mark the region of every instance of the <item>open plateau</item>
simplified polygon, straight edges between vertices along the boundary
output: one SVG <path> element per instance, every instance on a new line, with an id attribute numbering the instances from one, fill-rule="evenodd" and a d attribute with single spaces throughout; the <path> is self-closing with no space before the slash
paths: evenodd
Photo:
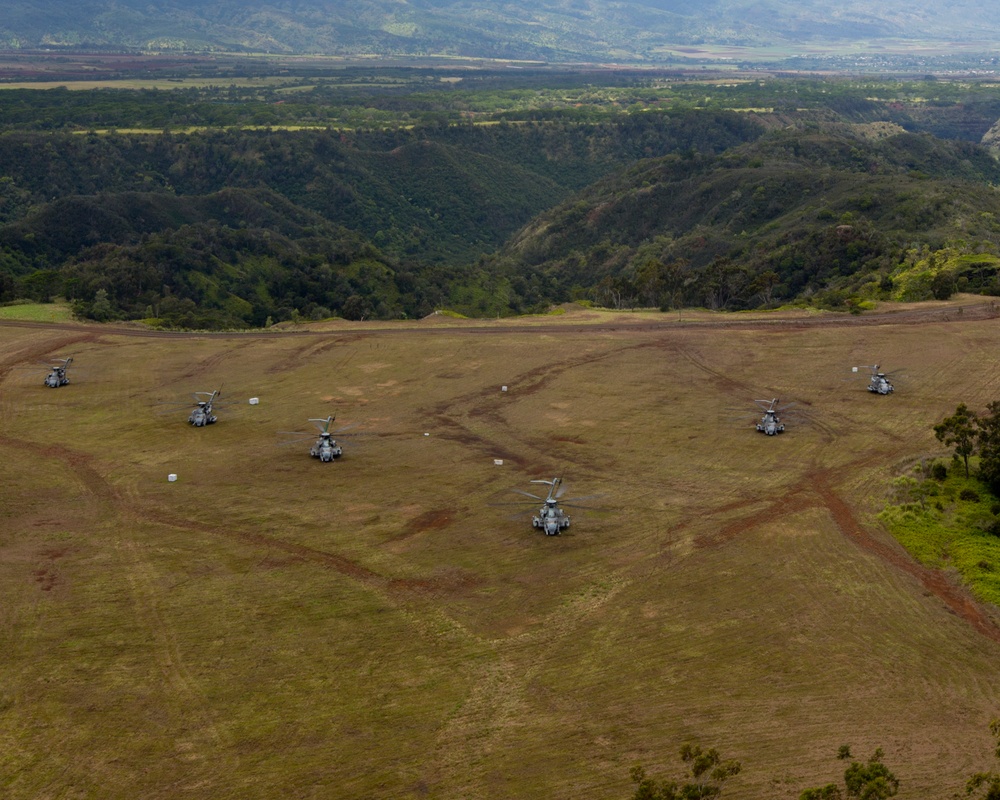
<path id="1" fill-rule="evenodd" d="M 724 795 L 745 800 L 798 798 L 804 788 L 838 779 L 837 747 L 848 742 L 863 757 L 881 746 L 906 798 L 950 798 L 972 773 L 992 768 L 990 721 L 1000 708 L 1000 611 L 974 600 L 949 572 L 920 567 L 878 522 L 894 479 L 925 459 L 949 457 L 931 428 L 961 401 L 978 408 L 1000 397 L 997 308 L 989 298 L 960 295 L 945 303 L 881 304 L 875 312 L 613 313 L 568 306 L 564 314 L 489 321 L 435 317 L 409 322 L 326 322 L 241 334 L 176 333 L 101 324 L 0 322 L 0 594 L 0 753 L 6 798 L 516 798 L 627 797 L 634 763 L 660 777 L 676 773 L 678 747 L 694 741 L 743 762 Z M 561 536 L 546 536 L 496 503 L 556 475 L 577 495 L 602 495 Z M 332 465 L 309 458 L 308 447 L 281 447 L 279 433 L 332 415 L 358 433 Z M 222 388 L 218 424 L 198 429 L 156 406 Z M 907 369 L 907 382 L 888 398 L 871 394 L 850 366 L 877 363 Z M 753 400 L 776 398 L 799 408 L 780 437 L 755 432 Z M 73 356 L 72 382 L 56 391 L 46 388 L 38 361 Z"/>

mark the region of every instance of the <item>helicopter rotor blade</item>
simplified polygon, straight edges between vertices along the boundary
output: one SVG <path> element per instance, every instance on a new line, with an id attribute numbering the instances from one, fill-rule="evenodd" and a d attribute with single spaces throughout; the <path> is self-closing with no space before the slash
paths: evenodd
<path id="1" fill-rule="evenodd" d="M 563 502 L 563 505 L 570 505 L 585 501 L 594 500 L 602 498 L 606 496 L 604 493 L 598 493 L 589 495 L 577 497 L 572 497 Z"/>
<path id="2" fill-rule="evenodd" d="M 562 507 L 571 508 L 578 510 L 582 510 L 598 512 L 606 512 L 611 510 L 604 507 L 581 505 L 571 502 L 560 503 Z"/>
<path id="3" fill-rule="evenodd" d="M 528 492 L 522 490 L 516 489 L 510 490 L 515 493 L 519 494 L 538 502 L 544 502 L 544 498 Z"/>

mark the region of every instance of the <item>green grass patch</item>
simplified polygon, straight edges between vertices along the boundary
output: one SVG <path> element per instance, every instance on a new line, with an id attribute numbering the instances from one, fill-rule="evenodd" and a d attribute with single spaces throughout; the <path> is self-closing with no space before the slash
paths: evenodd
<path id="1" fill-rule="evenodd" d="M 978 599 L 1000 606 L 1000 500 L 991 494 L 985 484 L 973 476 L 966 479 L 963 468 L 952 465 L 946 478 L 942 481 L 904 477 L 896 480 L 897 503 L 890 504 L 878 515 L 893 536 L 922 564 L 939 569 L 954 569 Z"/>
<path id="2" fill-rule="evenodd" d="M 15 320 L 49 322 L 63 322 L 72 320 L 73 316 L 70 304 L 62 302 L 44 304 L 40 303 L 18 303 L 0 306 L 0 320 Z"/>

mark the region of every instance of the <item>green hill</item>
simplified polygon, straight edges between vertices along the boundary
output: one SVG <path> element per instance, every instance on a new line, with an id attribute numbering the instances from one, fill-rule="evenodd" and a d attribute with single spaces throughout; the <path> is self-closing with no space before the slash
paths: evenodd
<path id="1" fill-rule="evenodd" d="M 92 314 L 97 292 L 104 290 L 111 307 L 102 316 L 165 318 L 169 323 L 207 327 L 257 325 L 301 315 L 422 316 L 446 304 L 471 313 L 494 314 L 525 310 L 551 299 L 555 289 L 513 275 L 492 279 L 475 264 L 538 214 L 610 171 L 633 162 L 641 152 L 697 148 L 712 154 L 761 134 L 762 126 L 738 114 L 686 114 L 602 124 L 452 126 L 347 134 L 336 131 L 217 131 L 186 135 L 62 135 L 15 133 L 0 138 L 0 301 L 23 297 L 40 300 L 62 293 L 77 302 L 83 313 Z M 193 303 L 199 313 L 179 312 L 175 300 Z M 129 280 L 127 273 L 145 275 L 141 281 Z"/>
<path id="2" fill-rule="evenodd" d="M 987 246 L 1000 232 L 1000 193 L 993 187 L 1000 178 L 1000 167 L 988 151 L 977 145 L 894 131 L 890 126 L 829 126 L 777 131 L 716 156 L 670 156 L 648 160 L 600 182 L 530 223 L 503 251 L 499 260 L 513 270 L 536 269 L 568 287 L 597 287 L 597 300 L 617 305 L 702 305 L 721 308 L 743 308 L 834 289 L 833 305 L 843 302 L 839 290 L 872 295 L 891 291 L 891 274 L 914 253 L 952 246 L 972 252 Z"/>

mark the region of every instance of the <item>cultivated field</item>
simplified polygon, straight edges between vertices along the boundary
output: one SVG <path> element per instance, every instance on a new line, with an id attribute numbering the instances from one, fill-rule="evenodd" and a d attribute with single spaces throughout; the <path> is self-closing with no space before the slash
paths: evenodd
<path id="1" fill-rule="evenodd" d="M 902 785 L 899 798 L 948 798 L 972 772 L 994 766 L 988 722 L 1000 713 L 1000 620 L 940 575 L 915 566 L 875 521 L 892 477 L 939 448 L 930 426 L 963 401 L 976 408 L 1000 397 L 1000 321 L 980 297 L 939 305 L 870 316 L 606 315 L 580 310 L 556 318 L 490 323 L 437 319 L 403 325 L 338 323 L 284 335 L 158 335 L 97 326 L 0 324 L 0 795 L 11 798 L 614 798 L 630 795 L 629 766 L 640 762 L 656 777 L 674 776 L 679 746 L 694 740 L 744 762 L 725 797 L 782 800 L 841 776 L 836 747 L 848 742 L 860 758 L 880 746 Z M 575 514 L 569 532 L 549 539 L 493 503 L 534 478 L 564 475 L 573 495 L 603 494 L 604 511 Z M 330 413 L 361 431 L 338 464 L 321 464 L 276 434 Z M 219 410 L 219 424 L 198 430 L 153 405 L 221 387 L 239 405 Z M 804 409 L 781 437 L 764 437 L 730 411 L 775 395 Z M 849 366 L 876 362 L 909 375 L 893 397 L 871 396 Z M 72 354 L 79 372 L 69 387 L 46 389 L 37 359 Z"/>

